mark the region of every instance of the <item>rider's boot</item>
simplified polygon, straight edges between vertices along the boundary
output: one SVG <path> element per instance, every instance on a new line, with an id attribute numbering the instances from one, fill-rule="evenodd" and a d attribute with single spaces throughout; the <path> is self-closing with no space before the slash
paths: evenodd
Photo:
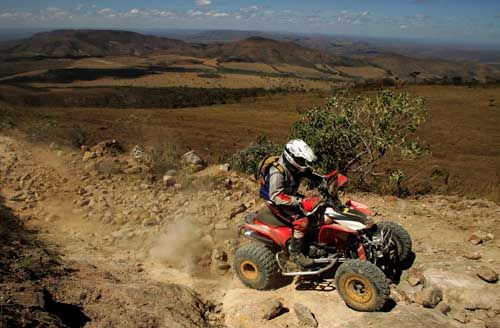
<path id="1" fill-rule="evenodd" d="M 301 252 L 303 244 L 303 238 L 300 238 L 292 237 L 290 241 L 289 248 L 289 256 L 290 260 L 299 266 L 299 267 L 304 268 L 311 266 L 315 263 L 313 260 L 307 257 Z"/>

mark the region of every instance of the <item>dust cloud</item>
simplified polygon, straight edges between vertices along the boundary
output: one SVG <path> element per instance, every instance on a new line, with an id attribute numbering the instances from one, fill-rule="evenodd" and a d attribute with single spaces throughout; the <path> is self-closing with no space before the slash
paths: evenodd
<path id="1" fill-rule="evenodd" d="M 175 221 L 164 226 L 150 251 L 150 257 L 155 260 L 161 261 L 166 266 L 186 270 L 192 273 L 200 270 L 210 264 L 210 257 L 213 246 L 213 240 L 209 237 L 204 236 L 203 227 L 193 222 L 192 219 L 182 219 Z"/>

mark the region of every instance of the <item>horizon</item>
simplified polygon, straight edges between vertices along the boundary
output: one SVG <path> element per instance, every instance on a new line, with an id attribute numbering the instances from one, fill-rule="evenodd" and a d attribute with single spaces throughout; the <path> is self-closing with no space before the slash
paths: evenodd
<path id="1" fill-rule="evenodd" d="M 386 39 L 434 44 L 445 43 L 451 45 L 479 46 L 484 48 L 499 49 L 500 41 L 500 3 L 490 0 L 475 4 L 463 0 L 457 1 L 450 7 L 450 1 L 436 0 L 424 0 L 386 1 L 377 4 L 367 0 L 360 0 L 355 2 L 343 0 L 333 3 L 322 0 L 312 0 L 306 5 L 296 1 L 291 2 L 282 0 L 267 4 L 263 1 L 253 1 L 241 0 L 237 1 L 217 0 L 171 1 L 167 4 L 157 0 L 144 1 L 140 7 L 134 1 L 126 0 L 119 3 L 108 0 L 99 3 L 71 0 L 27 1 L 22 4 L 12 0 L 4 0 L 0 7 L 0 32 L 19 29 L 45 30 L 64 29 L 109 29 L 139 31 L 145 30 L 228 30 L 299 34 L 312 34 L 356 38 Z"/>
<path id="2" fill-rule="evenodd" d="M 0 42 L 14 41 L 28 38 L 38 33 L 65 30 L 112 31 L 124 31 L 169 38 L 175 38 L 167 34 L 171 34 L 180 33 L 174 37 L 182 40 L 181 33 L 186 35 L 207 32 L 226 32 L 249 33 L 248 37 L 252 37 L 251 33 L 255 33 L 255 36 L 263 35 L 268 38 L 272 38 L 277 35 L 299 36 L 304 37 L 312 36 L 319 37 L 344 39 L 348 41 L 355 41 L 372 43 L 381 42 L 394 42 L 400 46 L 408 45 L 423 48 L 428 47 L 434 49 L 454 49 L 464 51 L 491 51 L 495 52 L 500 51 L 500 44 L 487 44 L 462 41 L 453 41 L 437 39 L 410 38 L 356 35 L 319 33 L 309 32 L 294 32 L 274 30 L 242 29 L 209 29 L 187 28 L 160 28 L 154 27 L 132 28 L 120 28 L 76 27 L 63 27 L 41 28 L 8 28 L 0 29 Z"/>

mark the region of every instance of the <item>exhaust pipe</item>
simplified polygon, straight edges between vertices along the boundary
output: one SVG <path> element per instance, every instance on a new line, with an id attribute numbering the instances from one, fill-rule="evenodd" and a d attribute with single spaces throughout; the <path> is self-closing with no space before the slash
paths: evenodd
<path id="1" fill-rule="evenodd" d="M 304 276 L 317 275 L 329 270 L 337 263 L 338 259 L 337 257 L 333 258 L 314 259 L 314 263 L 320 264 L 325 263 L 329 263 L 326 266 L 315 271 L 305 271 L 289 272 L 285 272 L 284 268 L 281 263 L 279 259 L 279 254 L 281 253 L 277 253 L 276 256 L 276 260 L 281 270 L 283 276 Z"/>
<path id="2" fill-rule="evenodd" d="M 270 246 L 275 246 L 275 245 L 274 241 L 254 231 L 249 230 L 245 230 L 243 233 L 243 236 L 252 240 L 253 240 L 266 244 Z"/>

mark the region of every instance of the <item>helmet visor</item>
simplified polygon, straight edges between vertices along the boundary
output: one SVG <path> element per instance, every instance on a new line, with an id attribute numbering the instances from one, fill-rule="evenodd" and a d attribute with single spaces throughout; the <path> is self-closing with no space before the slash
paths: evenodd
<path id="1" fill-rule="evenodd" d="M 294 158 L 295 161 L 298 165 L 303 166 L 307 166 L 307 162 L 306 159 L 298 157 L 299 158 Z"/>

